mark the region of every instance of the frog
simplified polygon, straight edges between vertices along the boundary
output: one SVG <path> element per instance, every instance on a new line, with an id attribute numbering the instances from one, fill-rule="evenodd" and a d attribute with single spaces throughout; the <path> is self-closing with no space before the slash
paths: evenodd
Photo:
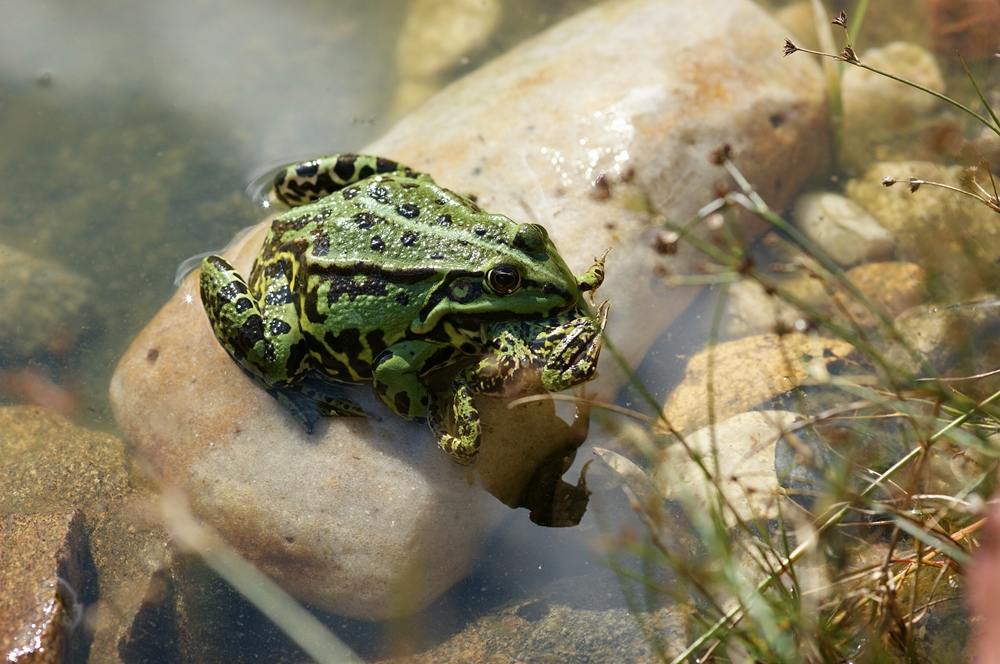
<path id="1" fill-rule="evenodd" d="M 201 299 L 216 339 L 234 361 L 287 409 L 309 434 L 324 417 L 367 415 L 358 404 L 343 394 L 337 384 L 368 383 L 390 411 L 407 420 L 428 424 L 444 450 L 460 463 L 470 464 L 477 456 L 482 432 L 471 395 L 498 389 L 486 379 L 486 359 L 506 357 L 508 366 L 554 366 L 548 370 L 575 373 L 574 360 L 581 361 L 580 381 L 591 379 L 604 325 L 585 301 L 603 283 L 606 252 L 584 273 L 575 277 L 542 226 L 483 211 L 473 199 L 439 186 L 431 176 L 392 160 L 371 155 L 337 154 L 287 166 L 276 174 L 268 198 L 291 208 L 272 222 L 247 279 L 219 254 L 203 259 L 199 281 Z M 451 409 L 440 405 L 449 400 L 430 386 L 432 376 L 464 364 L 470 366 L 455 376 Z M 584 340 L 582 355 L 560 341 L 569 338 Z M 571 380 L 549 384 L 578 385 Z"/>

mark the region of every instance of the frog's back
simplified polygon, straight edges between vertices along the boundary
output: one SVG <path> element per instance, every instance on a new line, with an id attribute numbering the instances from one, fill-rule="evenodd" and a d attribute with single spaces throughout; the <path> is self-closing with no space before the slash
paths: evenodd
<path id="1" fill-rule="evenodd" d="M 433 278 L 449 271 L 481 272 L 493 265 L 516 233 L 518 225 L 504 216 L 485 213 L 472 202 L 427 180 L 385 175 L 366 180 L 338 191 L 316 202 L 295 208 L 274 221 L 259 263 L 265 265 L 280 256 L 294 256 L 309 274 L 340 268 L 354 270 L 367 264 L 377 268 L 385 278 L 409 282 L 424 277 Z"/>

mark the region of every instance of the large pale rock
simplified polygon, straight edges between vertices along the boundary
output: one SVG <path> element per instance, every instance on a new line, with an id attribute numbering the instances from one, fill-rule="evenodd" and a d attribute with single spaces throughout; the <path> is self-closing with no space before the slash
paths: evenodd
<path id="1" fill-rule="evenodd" d="M 610 332 L 634 363 L 697 293 L 664 289 L 660 275 L 691 270 L 697 256 L 689 246 L 668 257 L 651 249 L 655 211 L 682 222 L 713 197 L 724 172 L 709 163 L 709 153 L 724 141 L 733 145 L 741 169 L 775 207 L 783 206 L 822 155 L 826 114 L 819 72 L 808 59 L 781 59 L 781 29 L 752 2 L 741 0 L 669 1 L 635 0 L 605 4 L 559 25 L 441 92 L 364 151 L 390 157 L 432 174 L 441 186 L 476 195 L 483 209 L 546 225 L 573 270 L 582 272 L 609 246 L 608 279 L 599 296 L 613 300 Z M 475 468 L 462 468 L 436 448 L 427 429 L 397 419 L 362 387 L 355 396 L 371 417 L 330 420 L 308 437 L 274 400 L 247 379 L 213 338 L 192 275 L 131 346 L 112 381 L 111 398 L 117 419 L 164 484 L 188 490 L 193 510 L 298 597 L 337 613 L 375 619 L 423 606 L 464 575 L 484 533 L 494 525 L 499 505 L 483 488 L 513 505 L 541 459 L 569 459 L 581 436 L 580 428 L 565 425 L 544 402 L 501 413 L 494 403 L 484 408 L 485 439 Z M 226 255 L 247 274 L 264 232 L 261 227 Z M 607 397 L 617 384 L 613 363 L 603 362 L 603 382 L 588 391 Z"/>

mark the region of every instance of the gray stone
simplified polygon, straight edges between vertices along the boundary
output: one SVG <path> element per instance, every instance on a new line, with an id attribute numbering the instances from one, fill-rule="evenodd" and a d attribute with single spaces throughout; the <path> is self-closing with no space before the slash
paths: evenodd
<path id="1" fill-rule="evenodd" d="M 830 192 L 812 192 L 798 197 L 793 208 L 793 219 L 797 227 L 822 250 L 841 266 L 849 266 L 864 260 L 883 259 L 890 255 L 894 246 L 894 240 L 891 234 L 863 208 L 846 197 Z"/>
<path id="2" fill-rule="evenodd" d="M 11 247 L 0 244 L 0 310 L 0 365 L 9 365 L 42 352 L 65 354 L 75 347 L 76 339 L 89 318 L 93 316 L 93 300 L 96 289 L 91 281 L 57 264 L 39 259 Z"/>

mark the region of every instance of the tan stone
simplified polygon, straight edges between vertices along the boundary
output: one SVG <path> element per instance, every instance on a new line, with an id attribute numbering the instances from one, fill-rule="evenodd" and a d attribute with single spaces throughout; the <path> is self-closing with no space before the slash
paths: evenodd
<path id="1" fill-rule="evenodd" d="M 73 510 L 44 514 L 13 514 L 0 512 L 0 562 L 0 654 L 5 662 L 58 663 L 83 654 L 82 622 L 84 606 L 85 584 L 94 582 L 86 578 L 87 546 L 82 512 Z"/>
<path id="2" fill-rule="evenodd" d="M 822 364 L 848 357 L 854 350 L 851 345 L 841 340 L 820 338 L 814 341 L 805 335 L 796 333 L 780 336 L 768 333 L 719 344 L 698 353 L 689 360 L 684 381 L 668 396 L 662 413 L 674 430 L 681 433 L 688 433 L 708 423 L 710 405 L 716 422 L 721 421 L 759 405 L 771 398 L 795 388 L 809 375 L 808 362 L 818 358 Z"/>

